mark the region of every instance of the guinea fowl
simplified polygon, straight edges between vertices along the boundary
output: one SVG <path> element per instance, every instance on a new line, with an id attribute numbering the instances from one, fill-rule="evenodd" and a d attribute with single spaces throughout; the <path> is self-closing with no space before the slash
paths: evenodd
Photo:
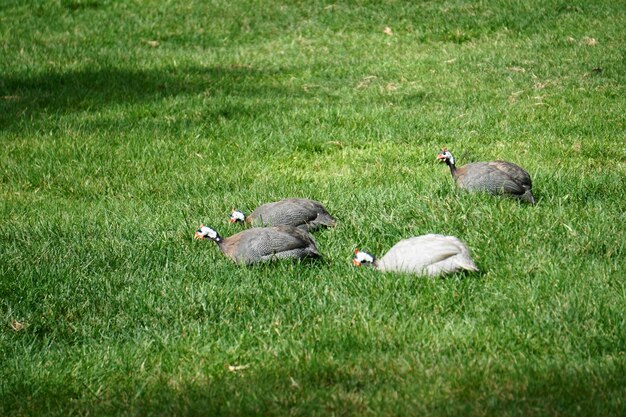
<path id="1" fill-rule="evenodd" d="M 532 183 L 529 174 L 522 168 L 512 163 L 505 161 L 480 162 L 467 164 L 457 169 L 453 155 L 445 148 L 438 155 L 438 160 L 446 163 L 450 168 L 450 172 L 458 187 L 470 191 L 486 191 L 492 194 L 508 195 L 530 203 L 534 205 L 536 201 L 532 193 Z"/>
<path id="2" fill-rule="evenodd" d="M 436 234 L 428 234 L 402 240 L 392 247 L 382 258 L 378 259 L 366 252 L 356 250 L 353 264 L 357 266 L 366 265 L 372 265 L 381 271 L 406 272 L 421 275 L 435 276 L 464 270 L 473 271 L 479 271 L 471 258 L 469 250 L 465 244 L 456 237 Z"/>
<path id="3" fill-rule="evenodd" d="M 275 202 L 264 204 L 256 208 L 249 216 L 245 216 L 241 211 L 233 210 L 230 217 L 230 222 L 244 222 L 256 226 L 268 226 L 287 225 L 304 228 L 308 230 L 313 230 L 323 226 L 328 227 L 334 227 L 337 221 L 332 217 L 321 203 L 310 199 L 289 198 Z"/>
<path id="4" fill-rule="evenodd" d="M 288 258 L 296 259 L 321 257 L 313 237 L 307 231 L 291 226 L 285 225 L 263 228 L 254 228 L 246 230 L 226 238 L 221 237 L 215 230 L 202 225 L 196 232 L 194 238 L 199 239 L 208 239 L 216 242 L 220 250 L 227 256 L 237 263 L 246 264 Z"/>

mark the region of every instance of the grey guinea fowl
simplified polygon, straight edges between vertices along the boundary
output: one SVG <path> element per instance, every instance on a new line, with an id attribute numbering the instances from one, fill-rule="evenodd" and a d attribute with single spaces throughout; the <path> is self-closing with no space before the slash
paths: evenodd
<path id="1" fill-rule="evenodd" d="M 357 266 L 366 265 L 372 265 L 382 271 L 405 272 L 420 275 L 436 276 L 465 270 L 472 271 L 479 271 L 471 257 L 469 249 L 462 241 L 455 237 L 436 234 L 429 234 L 402 240 L 392 247 L 382 258 L 378 259 L 366 252 L 356 250 L 353 264 Z"/>
<path id="2" fill-rule="evenodd" d="M 246 264 L 288 258 L 298 259 L 307 258 L 317 258 L 321 257 L 313 238 L 307 231 L 292 226 L 282 225 L 273 227 L 249 229 L 226 238 L 221 237 L 215 230 L 205 226 L 200 227 L 195 234 L 195 239 L 208 239 L 216 242 L 220 250 L 227 256 L 237 263 Z"/>
<path id="3" fill-rule="evenodd" d="M 268 226 L 287 225 L 304 228 L 308 230 L 313 230 L 323 226 L 328 227 L 334 227 L 337 221 L 332 217 L 321 203 L 310 199 L 290 198 L 275 202 L 264 204 L 256 208 L 249 216 L 245 216 L 241 211 L 233 210 L 230 217 L 231 222 L 245 222 L 254 226 Z"/>
<path id="4" fill-rule="evenodd" d="M 467 164 L 457 169 L 453 155 L 445 148 L 439 154 L 437 159 L 446 163 L 450 167 L 450 171 L 458 187 L 470 191 L 484 191 L 494 194 L 508 195 L 530 203 L 535 205 L 536 201 L 531 191 L 532 187 L 531 179 L 527 171 L 515 164 L 505 161 L 480 162 Z"/>

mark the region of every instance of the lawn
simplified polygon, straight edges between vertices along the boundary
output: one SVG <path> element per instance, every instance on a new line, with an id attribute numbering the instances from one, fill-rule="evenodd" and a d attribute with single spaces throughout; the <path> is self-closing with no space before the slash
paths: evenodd
<path id="1" fill-rule="evenodd" d="M 146 415 L 405 416 L 595 416 L 626 415 L 626 4 L 622 1 L 533 0 L 336 2 L 32 0 L 3 0 L 0 17 L 0 416 Z M 232 206 L 250 212 L 259 204 L 287 197 L 319 199 L 338 220 L 337 228 L 314 232 L 324 259 L 314 262 L 280 262 L 245 268 L 231 263 L 211 241 L 193 241 L 194 229 L 203 222 L 228 237 L 244 228 L 227 222 Z M 432 279 L 351 266 L 355 247 L 380 255 L 401 239 L 428 233 L 451 234 L 467 243 L 481 272 Z M 524 166 L 532 176 L 537 205 L 456 190 L 447 167 L 435 160 L 444 145 L 455 154 L 457 164 L 502 159 Z"/>

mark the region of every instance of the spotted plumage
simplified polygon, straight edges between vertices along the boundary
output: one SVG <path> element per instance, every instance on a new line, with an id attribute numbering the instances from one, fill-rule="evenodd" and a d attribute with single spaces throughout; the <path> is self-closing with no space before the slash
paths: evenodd
<path id="1" fill-rule="evenodd" d="M 454 158 L 450 152 L 444 148 L 438 156 L 439 160 L 445 162 L 450 168 L 450 172 L 458 187 L 470 191 L 484 191 L 496 195 L 504 195 L 511 196 L 530 203 L 533 205 L 536 201 L 532 192 L 532 182 L 529 174 L 524 169 L 513 163 L 501 160 L 488 162 L 480 162 L 467 164 L 459 168 L 456 167 Z"/>
<path id="2" fill-rule="evenodd" d="M 195 236 L 198 240 L 205 238 L 215 241 L 222 252 L 235 262 L 246 265 L 261 262 L 287 258 L 299 259 L 306 258 L 316 258 L 321 257 L 314 239 L 306 230 L 286 225 L 272 227 L 248 229 L 227 238 L 223 238 L 212 229 L 202 225 L 196 232 Z"/>
<path id="3" fill-rule="evenodd" d="M 231 215 L 231 222 L 242 221 L 242 216 L 246 223 L 255 226 L 267 226 L 288 225 L 303 228 L 309 230 L 314 230 L 321 227 L 334 227 L 337 221 L 331 216 L 323 205 L 319 202 L 308 199 L 290 198 L 274 202 L 264 204 L 258 207 L 248 216 L 244 216 L 242 212 L 234 210 Z"/>

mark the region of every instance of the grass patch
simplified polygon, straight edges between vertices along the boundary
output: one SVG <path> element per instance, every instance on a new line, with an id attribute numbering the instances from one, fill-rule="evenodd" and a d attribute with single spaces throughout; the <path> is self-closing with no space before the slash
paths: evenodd
<path id="1" fill-rule="evenodd" d="M 622 415 L 625 410 L 625 162 L 624 8 L 612 1 L 388 2 L 188 2 L 178 5 L 154 1 L 75 0 L 38 2 L 7 1 L 0 14 L 0 220 L 0 415 L 7 415 L 495 415 Z M 211 243 L 192 241 L 193 229 L 203 221 L 226 237 L 242 229 L 226 222 L 232 206 L 248 210 L 284 196 L 320 199 L 339 222 L 338 228 L 315 233 L 324 260 L 312 263 L 280 262 L 246 269 L 232 264 Z M 428 233 L 457 235 L 470 246 L 481 272 L 431 280 L 353 268 L 349 261 L 355 247 L 381 255 L 401 238 Z M 446 167 L 434 162 L 441 146 L 451 148 L 459 164 L 503 158 L 525 167 L 533 178 L 536 206 L 457 191 Z"/>

